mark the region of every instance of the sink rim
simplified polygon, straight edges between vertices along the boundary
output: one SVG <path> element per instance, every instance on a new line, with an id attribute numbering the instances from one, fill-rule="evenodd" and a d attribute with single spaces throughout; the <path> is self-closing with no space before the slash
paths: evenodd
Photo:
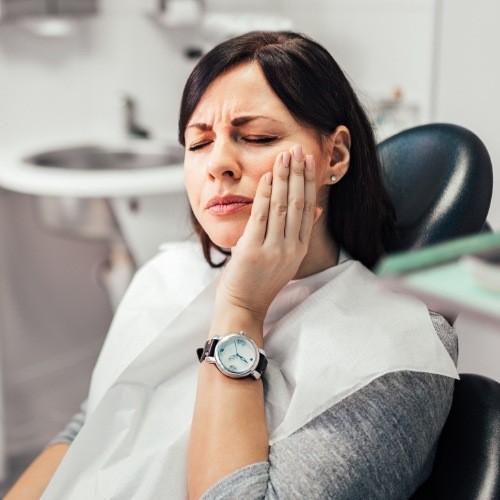
<path id="1" fill-rule="evenodd" d="M 96 172 L 105 170 L 114 171 L 126 171 L 143 170 L 149 168 L 157 168 L 168 167 L 178 164 L 183 161 L 182 147 L 175 145 L 165 144 L 160 147 L 149 147 L 145 148 L 137 147 L 131 147 L 125 144 L 121 146 L 110 146 L 99 144 L 83 143 L 78 145 L 53 149 L 48 149 L 22 158 L 23 162 L 31 166 L 38 168 L 54 168 L 62 170 L 74 171 L 77 170 Z M 109 161 L 113 162 L 113 158 L 122 155 L 132 155 L 143 156 L 143 162 L 154 163 L 146 166 L 127 166 L 125 159 L 122 166 L 110 167 L 112 168 L 90 166 L 89 158 L 93 155 L 104 162 Z M 52 157 L 56 163 L 58 155 L 63 161 L 65 154 L 68 159 L 73 151 L 74 155 L 73 161 L 78 164 L 80 160 L 82 163 L 82 167 L 71 165 L 71 160 L 67 165 L 44 163 L 37 163 L 43 161 L 43 157 Z M 168 156 L 172 157 L 163 163 L 156 161 L 154 157 Z M 89 166 L 83 166 L 86 162 Z"/>
<path id="2" fill-rule="evenodd" d="M 175 143 L 171 141 L 119 141 L 111 139 L 80 136 L 76 139 L 43 141 L 17 144 L 0 151 L 0 186 L 11 191 L 40 196 L 70 196 L 84 198 L 105 198 L 146 196 L 185 192 L 183 167 L 182 163 L 150 168 L 132 169 L 95 170 L 65 169 L 54 167 L 41 167 L 23 162 L 23 158 L 44 151 L 80 146 L 84 144 L 94 144 L 108 148 L 133 148 L 138 151 L 156 151 L 163 146 Z"/>

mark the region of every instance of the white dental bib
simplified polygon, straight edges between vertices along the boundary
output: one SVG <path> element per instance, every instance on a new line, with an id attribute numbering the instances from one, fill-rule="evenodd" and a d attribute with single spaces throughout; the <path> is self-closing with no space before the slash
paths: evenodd
<path id="1" fill-rule="evenodd" d="M 169 244 L 165 250 L 137 274 L 118 310 L 94 370 L 90 387 L 87 419 L 42 496 L 43 500 L 78 499 L 187 499 L 187 469 L 188 447 L 199 366 L 195 350 L 207 340 L 219 271 L 211 269 L 203 260 L 195 243 Z M 436 334 L 425 305 L 415 298 L 381 289 L 375 276 L 358 261 L 348 260 L 343 253 L 338 265 L 310 277 L 290 282 L 280 293 L 270 307 L 265 324 L 265 350 L 269 362 L 265 376 L 266 417 L 271 444 L 287 437 L 327 409 L 383 374 L 400 370 L 428 372 L 458 378 L 456 367 Z"/>

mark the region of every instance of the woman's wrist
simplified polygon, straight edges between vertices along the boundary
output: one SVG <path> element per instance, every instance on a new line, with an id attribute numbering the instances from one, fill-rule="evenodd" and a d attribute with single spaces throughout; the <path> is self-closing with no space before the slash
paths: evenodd
<path id="1" fill-rule="evenodd" d="M 213 315 L 208 338 L 211 338 L 217 335 L 222 336 L 232 333 L 244 331 L 246 335 L 254 341 L 259 348 L 263 348 L 264 344 L 263 337 L 263 331 L 264 315 L 254 314 L 256 313 L 242 307 L 222 302 L 216 303 Z"/>

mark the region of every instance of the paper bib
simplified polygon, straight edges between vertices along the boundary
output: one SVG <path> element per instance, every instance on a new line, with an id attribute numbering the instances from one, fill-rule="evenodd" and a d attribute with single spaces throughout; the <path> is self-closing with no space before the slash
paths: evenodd
<path id="1" fill-rule="evenodd" d="M 187 453 L 199 365 L 195 350 L 204 344 L 210 324 L 218 274 L 193 253 L 193 248 L 184 244 L 171 249 L 158 257 L 138 274 L 119 309 L 94 371 L 89 397 L 89 414 L 86 422 L 68 451 L 42 498 L 46 500 L 77 499 L 187 499 Z M 287 437 L 327 409 L 380 376 L 393 371 L 410 370 L 433 373 L 458 378 L 455 365 L 437 336 L 425 305 L 412 297 L 379 288 L 377 278 L 358 261 L 348 260 L 323 272 L 328 281 L 274 323 L 265 336 L 265 349 L 269 363 L 265 377 L 266 416 L 271 444 Z M 269 317 L 287 300 L 288 287 L 284 288 L 270 308 Z M 312 276 L 291 284 L 291 288 L 305 287 Z"/>

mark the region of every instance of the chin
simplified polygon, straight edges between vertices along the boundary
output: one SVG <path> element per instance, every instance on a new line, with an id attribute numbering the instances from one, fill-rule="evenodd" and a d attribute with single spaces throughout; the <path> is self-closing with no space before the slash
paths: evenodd
<path id="1" fill-rule="evenodd" d="M 230 249 L 235 246 L 242 235 L 244 231 L 244 225 L 242 228 L 240 224 L 222 224 L 218 227 L 214 228 L 204 228 L 213 243 L 222 248 Z"/>
<path id="2" fill-rule="evenodd" d="M 229 249 L 235 247 L 241 235 L 237 236 L 237 237 L 229 235 L 219 235 L 213 236 L 209 235 L 212 242 L 216 244 L 218 246 L 222 248 Z"/>

